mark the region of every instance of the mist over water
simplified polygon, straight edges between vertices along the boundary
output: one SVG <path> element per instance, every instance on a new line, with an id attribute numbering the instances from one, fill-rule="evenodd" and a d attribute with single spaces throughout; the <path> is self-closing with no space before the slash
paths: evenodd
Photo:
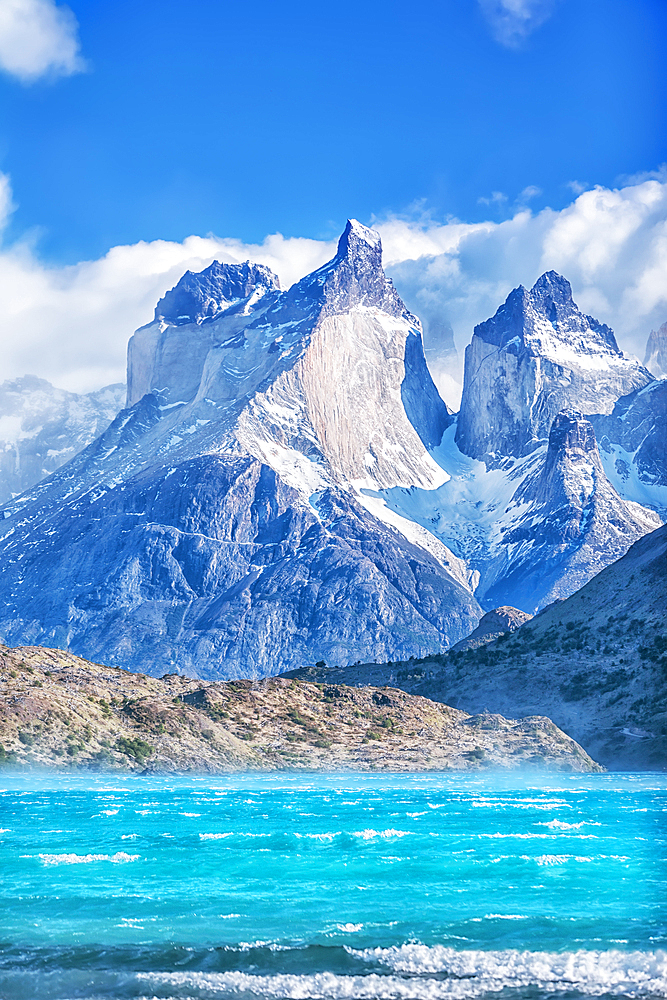
<path id="1" fill-rule="evenodd" d="M 608 775 L 517 778 L 435 775 L 277 775 L 167 778 L 102 776 L 20 777 L 7 774 L 0 781 L 0 996 L 5 1000 L 138 997 L 413 998 L 667 997 L 667 775 Z"/>

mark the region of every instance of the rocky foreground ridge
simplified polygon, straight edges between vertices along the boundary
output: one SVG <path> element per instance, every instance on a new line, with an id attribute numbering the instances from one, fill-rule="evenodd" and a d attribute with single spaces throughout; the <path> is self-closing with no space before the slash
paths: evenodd
<path id="1" fill-rule="evenodd" d="M 476 713 L 488 710 L 514 716 L 544 712 L 607 768 L 618 770 L 667 769 L 667 525 L 637 540 L 624 557 L 606 568 L 568 599 L 556 602 L 512 632 L 509 625 L 501 636 L 466 650 L 453 650 L 434 658 L 384 664 L 367 664 L 338 669 L 316 667 L 294 672 L 288 676 L 328 683 L 391 685 Z"/>
<path id="2" fill-rule="evenodd" d="M 0 646 L 0 763 L 5 767 L 116 770 L 157 773 L 178 771 L 221 772 L 252 770 L 378 770 L 403 771 L 547 768 L 563 771 L 593 772 L 603 770 L 576 743 L 542 715 L 515 720 L 489 714 L 473 715 L 394 688 L 358 688 L 277 678 L 257 682 L 237 681 L 208 684 L 171 674 L 159 679 L 93 664 L 62 651 L 37 647 L 11 648 Z"/>

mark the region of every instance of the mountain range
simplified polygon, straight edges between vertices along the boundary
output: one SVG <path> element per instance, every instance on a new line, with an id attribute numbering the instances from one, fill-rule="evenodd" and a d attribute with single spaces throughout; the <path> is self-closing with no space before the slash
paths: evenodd
<path id="1" fill-rule="evenodd" d="M 0 633 L 5 643 L 50 645 L 154 675 L 173 671 L 206 678 L 266 676 L 318 661 L 396 660 L 436 653 L 467 637 L 487 609 L 510 604 L 531 615 L 553 600 L 566 598 L 662 522 L 667 505 L 664 421 L 665 384 L 619 350 L 611 329 L 578 311 L 567 280 L 549 271 L 530 289 L 516 288 L 494 316 L 477 327 L 467 350 L 462 404 L 457 417 L 439 397 L 424 358 L 420 321 L 408 311 L 383 269 L 379 235 L 351 220 L 342 235 L 334 259 L 284 292 L 276 276 L 260 264 L 214 264 L 199 274 L 188 273 L 157 305 L 154 319 L 129 340 L 126 406 L 100 435 L 63 467 L 4 506 L 0 523 Z"/>

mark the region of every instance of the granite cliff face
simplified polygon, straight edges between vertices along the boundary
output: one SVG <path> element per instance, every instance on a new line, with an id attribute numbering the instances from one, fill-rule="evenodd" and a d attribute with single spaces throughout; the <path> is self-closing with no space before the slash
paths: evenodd
<path id="1" fill-rule="evenodd" d="M 478 600 L 485 609 L 508 603 L 532 614 L 556 598 L 567 597 L 605 566 L 619 558 L 636 539 L 662 522 L 661 513 L 667 510 L 667 492 L 661 485 L 667 427 L 661 385 L 639 364 L 618 351 L 612 330 L 577 310 L 568 281 L 549 271 L 528 291 L 516 288 L 493 318 L 478 326 L 468 349 L 461 412 L 432 453 L 448 477 L 436 490 L 392 488 L 378 493 L 391 510 L 418 521 L 467 564 Z M 594 427 L 603 438 L 602 463 L 596 444 Z"/>
<path id="2" fill-rule="evenodd" d="M 136 333 L 128 348 L 128 406 L 95 442 L 51 478 L 6 507 L 0 527 L 0 633 L 8 644 L 29 642 L 67 647 L 86 656 L 157 674 L 177 670 L 205 677 L 262 676 L 317 658 L 346 663 L 365 656 L 408 656 L 449 645 L 468 632 L 482 613 L 470 589 L 466 566 L 418 524 L 396 517 L 364 491 L 415 485 L 432 490 L 444 476 L 427 449 L 453 419 L 436 392 L 422 357 L 419 321 L 408 312 L 382 270 L 380 237 L 354 222 L 348 224 L 334 260 L 283 293 L 266 267 L 216 264 L 199 276 L 189 274 L 159 303 L 154 321 Z"/>
<path id="3" fill-rule="evenodd" d="M 574 406 L 586 414 L 610 412 L 618 398 L 644 386 L 652 380 L 651 374 L 637 362 L 625 357 L 618 348 L 612 329 L 583 314 L 573 301 L 569 281 L 551 270 L 541 276 L 530 291 L 521 286 L 513 290 L 494 316 L 475 328 L 473 339 L 466 352 L 463 394 L 455 441 L 464 454 L 484 462 L 490 468 L 498 467 L 507 458 L 521 458 L 547 441 L 553 419 L 561 410 Z"/>
<path id="4" fill-rule="evenodd" d="M 79 394 L 56 388 L 47 381 L 33 376 L 28 375 L 0 384 L 0 503 L 4 503 L 28 489 L 64 464 L 96 438 L 111 422 L 122 406 L 125 389 L 123 384 L 115 384 L 87 394 Z"/>

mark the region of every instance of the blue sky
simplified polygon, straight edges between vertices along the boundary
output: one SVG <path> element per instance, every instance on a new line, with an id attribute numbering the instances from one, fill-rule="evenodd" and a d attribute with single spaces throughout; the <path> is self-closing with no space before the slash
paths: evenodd
<path id="1" fill-rule="evenodd" d="M 151 319 L 156 301 L 189 269 L 200 270 L 214 260 L 263 262 L 275 270 L 285 287 L 330 258 L 348 216 L 373 225 L 382 233 L 385 265 L 409 307 L 423 319 L 428 362 L 443 396 L 456 407 L 463 354 L 475 324 L 492 315 L 511 289 L 553 267 L 571 281 L 576 301 L 585 311 L 612 326 L 623 349 L 642 358 L 648 332 L 667 320 L 667 226 L 667 0 L 412 0 L 338 0 L 336 4 L 151 0 L 70 0 L 0 0 L 0 381 L 30 372 L 68 389 L 85 392 L 124 378 L 127 340 L 135 328 Z"/>
<path id="2" fill-rule="evenodd" d="M 4 239 L 13 241 L 29 233 L 43 261 L 63 264 L 98 257 L 114 245 L 213 233 L 255 243 L 271 232 L 329 240 L 351 215 L 365 222 L 389 216 L 503 220 L 525 203 L 533 209 L 565 207 L 585 186 L 618 184 L 626 176 L 655 169 L 667 159 L 666 80 L 667 4 L 662 0 L 503 0 L 430 0 L 410 3 L 340 0 L 336 4 L 289 3 L 149 0 L 72 0 L 66 34 L 79 40 L 80 53 L 44 75 L 0 74 L 0 170 L 10 176 L 15 206 Z M 45 10 L 53 0 L 26 0 Z"/>

